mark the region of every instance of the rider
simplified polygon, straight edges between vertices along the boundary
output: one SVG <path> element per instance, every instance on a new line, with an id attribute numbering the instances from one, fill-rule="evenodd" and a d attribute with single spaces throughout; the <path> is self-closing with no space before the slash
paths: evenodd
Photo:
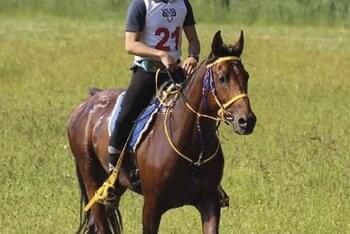
<path id="1" fill-rule="evenodd" d="M 116 165 L 117 157 L 121 151 L 131 130 L 134 121 L 142 110 L 148 105 L 155 92 L 155 71 L 159 68 L 169 68 L 172 72 L 180 73 L 177 68 L 179 64 L 181 55 L 181 38 L 183 29 L 188 41 L 188 57 L 183 61 L 182 66 L 185 75 L 189 75 L 197 65 L 200 51 L 200 45 L 195 27 L 195 22 L 191 6 L 188 0 L 133 0 L 129 7 L 126 20 L 125 48 L 128 53 L 135 55 L 134 62 L 132 69 L 132 78 L 123 100 L 121 111 L 116 122 L 116 127 L 111 135 L 108 148 L 110 163 L 110 171 Z M 159 76 L 161 80 L 167 79 L 167 75 L 164 73 Z M 182 79 L 183 75 L 176 75 L 177 79 Z"/>
<path id="2" fill-rule="evenodd" d="M 122 108 L 115 125 L 116 127 L 112 133 L 109 144 L 108 149 L 110 163 L 109 168 L 111 172 L 116 164 L 118 156 L 121 152 L 125 144 L 134 121 L 142 110 L 147 106 L 154 95 L 156 90 L 155 73 L 158 68 L 162 68 L 159 79 L 163 81 L 169 78 L 164 68 L 167 68 L 174 73 L 173 77 L 178 81 L 182 80 L 193 72 L 198 63 L 200 49 L 200 45 L 195 26 L 195 21 L 191 5 L 188 0 L 132 0 L 129 7 L 126 19 L 125 48 L 128 53 L 134 55 L 134 62 L 132 68 L 132 78 L 123 100 L 122 104 Z M 182 30 L 188 41 L 188 53 L 186 58 L 182 63 L 182 69 L 179 69 L 181 53 Z"/>

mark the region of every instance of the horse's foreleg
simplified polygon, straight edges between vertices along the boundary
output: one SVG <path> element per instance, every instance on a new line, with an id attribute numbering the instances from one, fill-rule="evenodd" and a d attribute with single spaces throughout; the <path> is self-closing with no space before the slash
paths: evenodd
<path id="1" fill-rule="evenodd" d="M 143 210 L 143 234 L 154 234 L 158 233 L 159 226 L 162 213 L 157 203 L 156 199 L 150 199 L 145 197 L 144 201 Z"/>
<path id="2" fill-rule="evenodd" d="M 219 228 L 220 212 L 220 206 L 218 196 L 216 192 L 215 194 L 208 196 L 197 204 L 196 207 L 199 211 L 201 215 L 202 227 L 203 233 L 206 234 L 214 234 L 218 233 Z"/>

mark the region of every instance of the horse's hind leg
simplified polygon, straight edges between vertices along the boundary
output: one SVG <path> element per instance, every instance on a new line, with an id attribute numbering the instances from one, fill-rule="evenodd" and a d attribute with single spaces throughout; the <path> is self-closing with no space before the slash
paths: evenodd
<path id="1" fill-rule="evenodd" d="M 82 181 L 84 185 L 88 201 L 94 196 L 95 192 L 105 180 L 107 176 L 106 172 L 102 168 L 97 160 L 95 160 L 95 157 L 90 157 L 90 155 L 80 154 L 84 156 L 79 158 L 75 153 L 76 158 L 76 162 L 81 176 Z M 111 233 L 108 222 L 108 216 L 104 205 L 97 204 L 92 207 L 90 211 L 89 224 L 95 226 L 92 228 L 94 233 L 100 233 L 102 234 L 107 233 Z"/>

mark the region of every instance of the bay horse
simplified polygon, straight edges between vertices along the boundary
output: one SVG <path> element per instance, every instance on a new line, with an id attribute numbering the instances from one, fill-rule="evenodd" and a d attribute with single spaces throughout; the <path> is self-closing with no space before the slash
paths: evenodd
<path id="1" fill-rule="evenodd" d="M 251 109 L 247 92 L 248 74 L 244 67 L 240 58 L 243 50 L 244 40 L 242 30 L 238 41 L 233 45 L 226 45 L 223 41 L 219 30 L 212 40 L 211 51 L 207 59 L 202 62 L 188 80 L 174 104 L 165 111 L 158 112 L 152 126 L 136 150 L 134 157 L 139 169 L 139 174 L 144 201 L 142 218 L 144 234 L 157 234 L 162 214 L 168 210 L 185 205 L 194 205 L 200 213 L 203 233 L 218 233 L 219 228 L 220 210 L 218 188 L 223 175 L 224 159 L 222 150 L 217 133 L 218 126 L 222 121 L 232 125 L 235 132 L 241 135 L 252 134 L 257 119 Z M 117 98 L 123 90 L 116 90 L 96 91 L 91 92 L 89 97 L 74 111 L 69 120 L 68 135 L 70 146 L 75 158 L 76 169 L 82 195 L 82 203 L 86 204 L 93 197 L 95 192 L 108 177 L 108 158 L 107 147 L 109 139 L 107 128 L 109 118 Z M 115 206 L 111 208 L 100 204 L 94 204 L 81 221 L 80 231 L 91 233 L 121 233 L 121 218 L 118 207 L 121 196 L 130 186 L 131 181 L 122 166 L 117 183 L 116 192 L 117 197 Z"/>

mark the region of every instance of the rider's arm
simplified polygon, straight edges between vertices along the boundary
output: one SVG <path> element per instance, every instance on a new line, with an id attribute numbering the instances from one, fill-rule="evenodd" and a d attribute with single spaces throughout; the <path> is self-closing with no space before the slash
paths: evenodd
<path id="1" fill-rule="evenodd" d="M 188 77 L 194 70 L 198 63 L 199 57 L 200 48 L 200 44 L 194 25 L 190 26 L 187 26 L 182 29 L 184 30 L 187 40 L 188 38 L 188 57 L 184 60 L 183 64 L 183 68 L 185 72 L 185 73 Z"/>
<path id="2" fill-rule="evenodd" d="M 187 9 L 187 13 L 183 24 L 183 30 L 185 34 L 188 41 L 188 56 L 192 56 L 198 59 L 200 51 L 200 44 L 196 30 L 195 25 L 196 24 L 194 16 L 192 7 L 189 1 L 188 0 L 184 0 Z"/>
<path id="3" fill-rule="evenodd" d="M 141 32 L 128 32 L 127 30 L 126 34 L 125 39 L 125 48 L 127 52 L 127 53 L 143 57 L 147 57 L 151 58 L 158 59 L 167 67 L 172 69 L 176 67 L 176 63 L 172 57 L 165 51 L 160 50 L 152 48 L 148 46 L 141 42 L 140 41 Z"/>
<path id="4" fill-rule="evenodd" d="M 148 57 L 158 59 L 160 59 L 163 51 L 156 49 L 150 47 L 141 42 L 140 41 L 141 32 L 126 32 L 125 41 L 125 49 L 127 53 L 143 57 Z"/>
<path id="5" fill-rule="evenodd" d="M 152 58 L 159 59 L 163 56 L 164 56 L 164 51 L 156 49 L 153 48 L 146 45 L 142 42 L 140 41 L 141 33 L 142 32 L 129 32 L 127 31 L 125 35 L 125 49 L 127 53 L 138 56 L 144 57 L 148 57 Z"/>
<path id="6" fill-rule="evenodd" d="M 195 57 L 198 61 L 198 59 L 200 52 L 200 44 L 196 30 L 195 26 L 193 25 L 191 26 L 187 26 L 183 28 L 184 31 L 187 39 L 188 41 L 188 55 L 191 56 Z"/>
<path id="7" fill-rule="evenodd" d="M 195 25 L 196 23 L 194 18 L 193 11 L 191 5 L 188 0 L 185 0 L 185 4 L 187 8 L 187 14 L 183 25 L 183 29 L 185 34 L 188 41 L 188 57 L 184 60 L 183 64 L 183 68 L 185 71 L 186 75 L 190 75 L 192 73 L 198 62 L 200 50 L 200 44 L 196 30 Z"/>

